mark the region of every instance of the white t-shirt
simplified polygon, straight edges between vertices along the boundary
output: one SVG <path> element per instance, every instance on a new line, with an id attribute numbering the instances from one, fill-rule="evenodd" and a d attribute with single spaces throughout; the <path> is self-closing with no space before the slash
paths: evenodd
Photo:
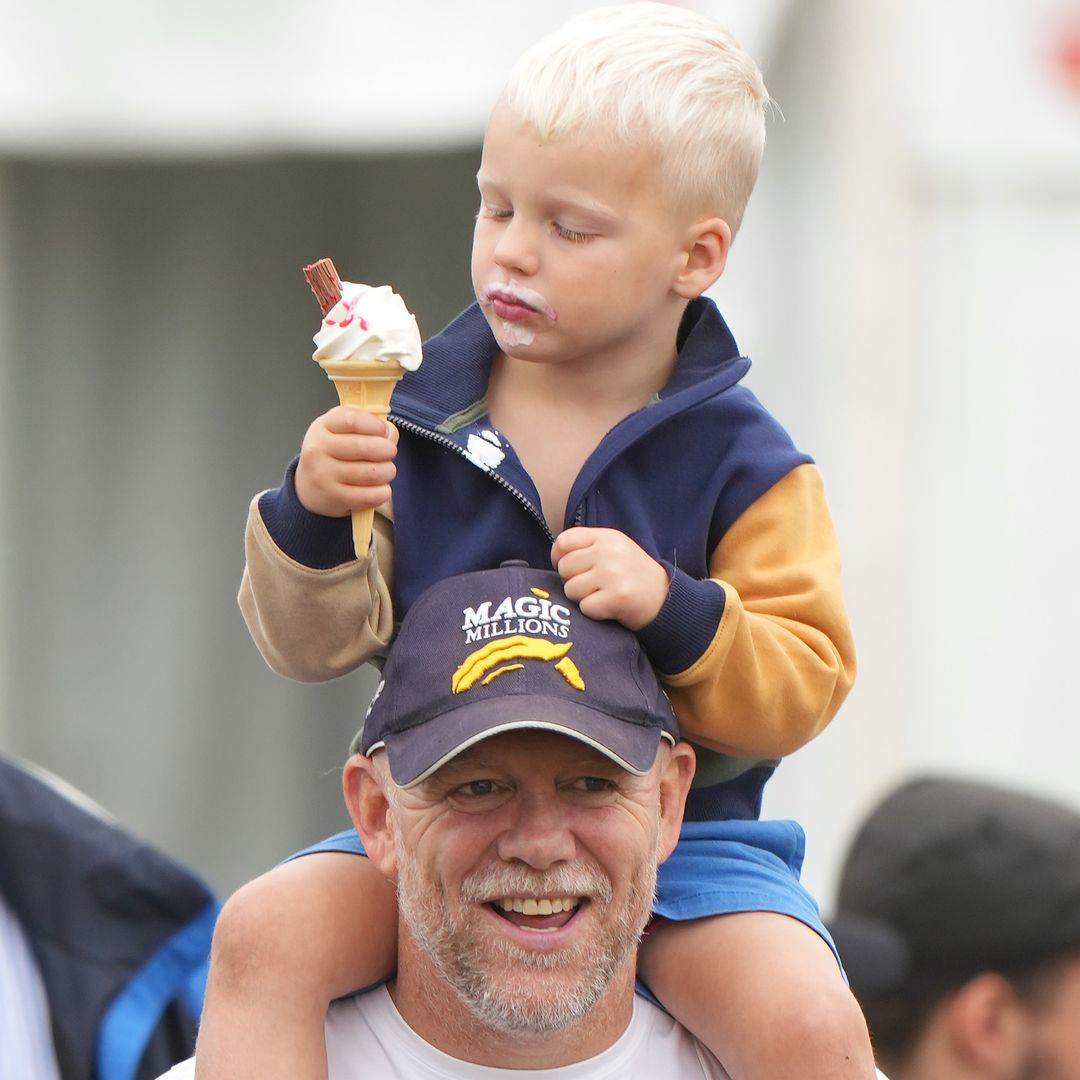
<path id="1" fill-rule="evenodd" d="M 628 1028 L 610 1048 L 589 1060 L 557 1068 L 536 1070 L 503 1069 L 473 1064 L 451 1057 L 422 1040 L 402 1019 L 384 986 L 370 992 L 332 1005 L 327 1018 L 326 1037 L 330 1080 L 469 1080 L 495 1080 L 518 1077 L 522 1080 L 655 1080 L 672 1076 L 684 1080 L 731 1080 L 715 1057 L 670 1016 L 640 996 L 635 996 L 633 1015 Z M 193 1080 L 194 1058 L 175 1067 L 160 1080 Z M 888 1080 L 878 1071 L 878 1080 Z"/>
<path id="2" fill-rule="evenodd" d="M 635 997 L 633 1015 L 628 1028 L 609 1049 L 585 1061 L 553 1069 L 529 1070 L 503 1069 L 473 1064 L 451 1057 L 422 1040 L 402 1019 L 384 986 L 370 992 L 332 1005 L 327 1019 L 326 1036 L 330 1080 L 444 1080 L 493 1080 L 518 1077 L 527 1080 L 655 1080 L 659 1077 L 677 1077 L 681 1080 L 730 1080 L 712 1054 L 664 1012 L 641 997 Z M 171 1069 L 167 1080 L 190 1080 L 194 1074 L 193 1059 Z"/>

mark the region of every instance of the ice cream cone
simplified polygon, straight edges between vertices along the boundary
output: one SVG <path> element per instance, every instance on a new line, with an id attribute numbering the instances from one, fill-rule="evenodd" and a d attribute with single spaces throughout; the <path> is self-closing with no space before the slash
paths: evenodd
<path id="1" fill-rule="evenodd" d="M 406 370 L 395 360 L 390 358 L 383 360 L 360 361 L 352 360 L 319 360 L 320 365 L 336 388 L 341 406 L 361 409 L 371 414 L 385 418 L 389 412 L 389 403 L 394 387 Z M 366 559 L 370 544 L 374 513 L 374 508 L 352 512 L 352 521 L 355 556 L 361 560 Z"/>
<path id="2" fill-rule="evenodd" d="M 331 259 L 323 259 L 304 267 L 304 275 L 317 298 L 324 316 L 320 329 L 313 339 L 316 346 L 313 356 L 336 387 L 341 405 L 361 409 L 375 416 L 387 417 L 393 388 L 406 372 L 418 368 L 422 360 L 422 344 L 415 317 L 409 312 L 400 296 L 388 286 L 372 286 L 341 281 Z M 353 511 L 352 518 L 355 555 L 361 560 L 367 558 L 375 509 Z"/>

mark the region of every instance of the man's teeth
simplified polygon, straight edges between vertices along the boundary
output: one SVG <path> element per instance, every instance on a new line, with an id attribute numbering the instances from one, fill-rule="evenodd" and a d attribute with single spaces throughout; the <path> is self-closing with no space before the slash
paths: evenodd
<path id="1" fill-rule="evenodd" d="M 568 897 L 535 899 L 535 898 L 506 897 L 496 902 L 505 913 L 512 911 L 526 915 L 550 915 L 572 910 L 578 906 L 580 899 Z"/>

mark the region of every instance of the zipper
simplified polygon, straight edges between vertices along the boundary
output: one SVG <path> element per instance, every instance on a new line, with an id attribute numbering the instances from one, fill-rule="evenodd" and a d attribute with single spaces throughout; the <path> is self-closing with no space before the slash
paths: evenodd
<path id="1" fill-rule="evenodd" d="M 502 476 L 492 469 L 482 471 L 516 500 L 540 526 L 549 540 L 553 543 L 554 537 L 545 519 L 528 497 Z M 447 437 L 432 431 L 392 413 L 388 418 L 398 427 L 425 438 L 456 453 L 472 463 L 461 446 Z"/>

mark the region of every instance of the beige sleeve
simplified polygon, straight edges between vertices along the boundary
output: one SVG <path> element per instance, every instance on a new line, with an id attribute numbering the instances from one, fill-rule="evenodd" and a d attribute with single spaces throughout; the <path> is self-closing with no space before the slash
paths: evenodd
<path id="1" fill-rule="evenodd" d="M 281 551 L 269 534 L 259 510 L 259 495 L 251 501 L 245 532 L 246 562 L 237 600 L 251 636 L 268 665 L 279 674 L 304 682 L 324 681 L 350 672 L 388 646 L 393 634 L 393 616 L 390 591 L 393 544 L 392 514 L 389 505 L 379 508 L 375 516 L 371 551 L 365 561 L 354 560 L 331 569 L 313 569 L 302 565 Z"/>

